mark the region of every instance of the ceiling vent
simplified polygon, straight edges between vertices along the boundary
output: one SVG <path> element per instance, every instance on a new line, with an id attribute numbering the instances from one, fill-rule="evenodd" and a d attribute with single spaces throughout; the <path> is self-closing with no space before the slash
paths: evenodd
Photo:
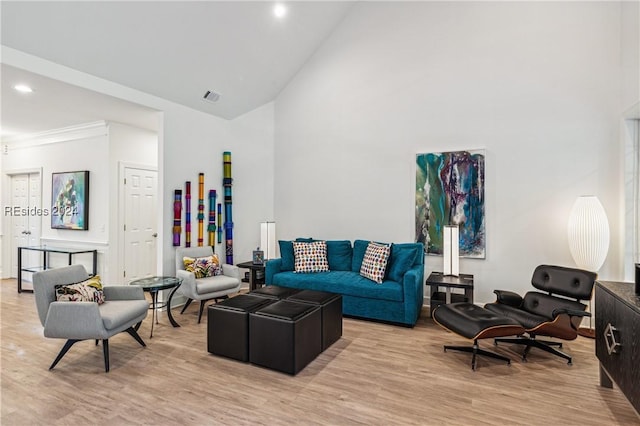
<path id="1" fill-rule="evenodd" d="M 204 94 L 203 99 L 210 102 L 217 102 L 220 98 L 220 94 L 214 91 L 208 91 Z"/>

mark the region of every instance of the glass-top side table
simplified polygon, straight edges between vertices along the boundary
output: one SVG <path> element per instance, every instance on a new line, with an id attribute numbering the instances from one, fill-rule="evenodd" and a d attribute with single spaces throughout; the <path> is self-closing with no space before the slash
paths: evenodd
<path id="1" fill-rule="evenodd" d="M 167 315 L 169 320 L 173 327 L 181 327 L 174 319 L 171 312 L 171 301 L 173 296 L 181 284 L 183 279 L 179 278 L 166 276 L 154 276 L 134 280 L 129 283 L 132 285 L 142 287 L 143 291 L 150 293 L 152 298 L 150 309 L 152 309 L 152 323 L 150 337 L 151 339 L 153 336 L 154 323 L 158 325 L 158 317 L 156 311 L 164 307 L 167 307 Z M 166 302 L 162 305 L 158 305 L 158 291 L 172 289 Z M 139 324 L 136 329 L 139 328 Z"/>

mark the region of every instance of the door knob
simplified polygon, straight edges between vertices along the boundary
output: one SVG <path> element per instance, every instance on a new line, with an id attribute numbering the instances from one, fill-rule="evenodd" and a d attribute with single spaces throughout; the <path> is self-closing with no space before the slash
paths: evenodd
<path id="1" fill-rule="evenodd" d="M 157 238 L 158 234 L 157 233 L 153 233 L 152 236 L 152 237 Z"/>

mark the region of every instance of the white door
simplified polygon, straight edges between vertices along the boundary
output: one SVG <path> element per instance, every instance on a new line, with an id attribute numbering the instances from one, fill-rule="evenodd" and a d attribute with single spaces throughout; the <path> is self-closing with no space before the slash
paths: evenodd
<path id="1" fill-rule="evenodd" d="M 157 231 L 157 171 L 125 167 L 124 172 L 125 176 L 124 185 L 124 276 L 126 282 L 139 278 L 156 275 L 156 267 L 157 255 L 156 251 Z"/>
<path id="2" fill-rule="evenodd" d="M 11 194 L 12 198 L 11 211 L 11 248 L 10 252 L 11 262 L 11 277 L 18 277 L 18 263 L 17 248 L 21 246 L 39 246 L 43 214 L 41 207 L 41 181 L 39 173 L 13 175 L 11 179 Z M 34 251 L 23 251 L 22 267 L 35 267 L 42 264 L 41 253 Z M 30 282 L 31 278 L 30 273 L 23 273 L 23 289 L 32 289 Z"/>

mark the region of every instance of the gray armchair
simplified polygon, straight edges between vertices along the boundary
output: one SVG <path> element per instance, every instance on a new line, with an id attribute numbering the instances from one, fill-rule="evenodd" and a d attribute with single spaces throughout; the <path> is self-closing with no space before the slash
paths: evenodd
<path id="1" fill-rule="evenodd" d="M 74 343 L 84 340 L 95 340 L 97 345 L 99 340 L 102 340 L 105 366 L 105 371 L 109 372 L 109 358 L 108 339 L 124 330 L 143 346 L 147 346 L 133 327 L 138 324 L 147 316 L 149 306 L 140 287 L 128 286 L 103 286 L 105 302 L 99 305 L 93 302 L 80 302 L 56 301 L 55 286 L 81 282 L 89 277 L 85 269 L 81 264 L 38 272 L 33 275 L 34 293 L 39 317 L 44 329 L 44 337 L 68 339 L 49 369 L 53 369 Z"/>
<path id="2" fill-rule="evenodd" d="M 179 248 L 176 251 L 176 276 L 183 279 L 181 286 L 178 291 L 188 298 L 181 312 L 182 315 L 193 300 L 200 300 L 200 305 L 198 323 L 200 323 L 205 304 L 209 300 L 226 298 L 231 294 L 239 292 L 241 285 L 241 281 L 238 267 L 233 265 L 222 264 L 222 275 L 215 276 L 196 279 L 194 273 L 185 270 L 184 265 L 184 257 L 190 257 L 194 258 L 201 257 L 210 256 L 214 253 L 211 246 L 201 247 Z"/>

